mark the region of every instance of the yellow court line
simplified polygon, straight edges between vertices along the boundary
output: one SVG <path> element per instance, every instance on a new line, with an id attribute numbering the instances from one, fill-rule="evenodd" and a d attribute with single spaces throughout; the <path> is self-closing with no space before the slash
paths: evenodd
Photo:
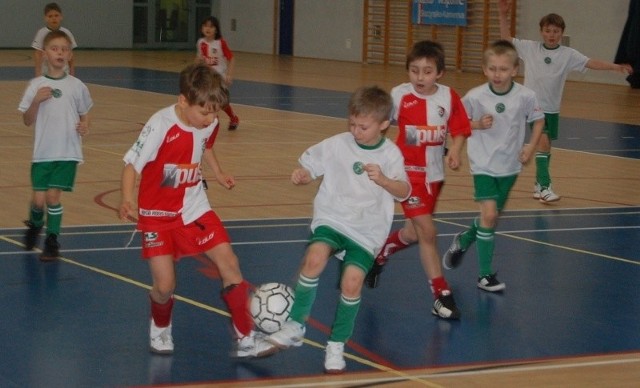
<path id="1" fill-rule="evenodd" d="M 604 258 L 629 264 L 640 265 L 640 262 L 635 261 L 619 257 L 594 252 L 562 245 L 554 244 L 515 235 L 508 233 L 500 232 L 496 232 L 497 235 L 503 236 L 536 244 L 543 245 L 568 251 Z M 437 220 L 439 222 L 451 225 L 459 226 L 464 228 L 468 226 L 454 222 L 447 221 L 441 220 Z"/>
<path id="2" fill-rule="evenodd" d="M 419 384 L 435 388 L 441 388 L 441 386 L 410 375 L 394 369 L 373 362 L 349 353 L 344 353 L 345 357 L 353 360 L 357 362 L 379 370 L 397 375 L 403 379 L 412 381 Z M 100 274 L 144 289 L 151 290 L 151 286 L 124 276 L 89 265 L 81 263 L 71 259 L 60 256 L 59 260 Z M 205 310 L 229 317 L 231 316 L 228 312 L 183 296 L 174 294 L 175 299 Z M 0 239 L 15 245 L 25 247 L 22 243 L 4 236 L 0 235 Z M 320 343 L 306 339 L 303 341 L 314 348 L 325 349 Z"/>

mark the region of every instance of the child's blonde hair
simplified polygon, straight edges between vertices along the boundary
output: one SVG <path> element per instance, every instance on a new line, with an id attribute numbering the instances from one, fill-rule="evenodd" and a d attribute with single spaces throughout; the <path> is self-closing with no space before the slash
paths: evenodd
<path id="1" fill-rule="evenodd" d="M 498 40 L 494 42 L 485 50 L 483 58 L 483 65 L 487 65 L 489 57 L 497 55 L 505 55 L 512 58 L 513 63 L 514 67 L 519 67 L 519 59 L 516 47 L 510 41 L 506 40 Z"/>
<path id="2" fill-rule="evenodd" d="M 371 115 L 380 123 L 390 119 L 391 112 L 393 107 L 393 102 L 391 96 L 384 90 L 377 86 L 365 86 L 357 89 L 351 96 L 348 106 L 348 111 L 350 116 Z"/>

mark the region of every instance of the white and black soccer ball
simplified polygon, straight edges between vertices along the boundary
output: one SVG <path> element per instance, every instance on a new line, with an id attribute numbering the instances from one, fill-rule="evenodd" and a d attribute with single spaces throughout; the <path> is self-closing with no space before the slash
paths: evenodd
<path id="1" fill-rule="evenodd" d="M 274 282 L 263 284 L 257 287 L 252 294 L 250 305 L 250 311 L 256 327 L 265 333 L 270 334 L 280 330 L 282 324 L 288 319 L 294 300 L 294 292 L 292 288 L 284 284 Z"/>

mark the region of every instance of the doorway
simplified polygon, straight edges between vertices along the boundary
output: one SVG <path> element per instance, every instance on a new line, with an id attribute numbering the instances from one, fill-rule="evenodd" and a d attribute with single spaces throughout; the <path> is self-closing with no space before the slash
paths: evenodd
<path id="1" fill-rule="evenodd" d="M 133 48 L 157 48 L 188 49 L 193 48 L 200 34 L 200 22 L 207 16 L 211 15 L 212 11 L 211 0 L 134 0 L 133 7 Z"/>
<path id="2" fill-rule="evenodd" d="M 293 55 L 293 34 L 294 12 L 294 0 L 279 0 L 279 40 L 278 51 L 279 55 Z"/>

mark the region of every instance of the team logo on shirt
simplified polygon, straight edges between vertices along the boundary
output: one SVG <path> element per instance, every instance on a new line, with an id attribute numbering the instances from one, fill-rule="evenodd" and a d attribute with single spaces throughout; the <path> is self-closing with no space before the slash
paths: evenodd
<path id="1" fill-rule="evenodd" d="M 445 108 L 441 106 L 438 106 L 438 114 L 441 118 L 442 117 L 445 115 Z"/>
<path id="2" fill-rule="evenodd" d="M 502 103 L 497 103 L 495 106 L 495 108 L 496 112 L 501 113 L 503 113 L 504 112 L 506 108 L 504 104 Z"/>
<path id="3" fill-rule="evenodd" d="M 181 186 L 188 187 L 193 186 L 200 182 L 201 178 L 201 171 L 198 163 L 194 163 L 190 164 L 164 164 L 163 177 L 161 184 L 162 187 L 168 187 L 177 188 Z"/>
<path id="4" fill-rule="evenodd" d="M 361 175 L 364 171 L 364 165 L 362 162 L 358 161 L 353 164 L 353 170 L 357 175 Z"/>
<path id="5" fill-rule="evenodd" d="M 62 96 L 62 92 L 61 90 L 56 88 L 57 89 L 52 89 L 51 93 L 54 98 L 58 98 Z"/>
<path id="6" fill-rule="evenodd" d="M 418 146 L 423 144 L 434 145 L 442 144 L 445 141 L 447 132 L 445 125 L 405 125 L 405 144 L 409 145 Z"/>
<path id="7" fill-rule="evenodd" d="M 546 57 L 545 56 L 544 61 L 546 64 L 551 64 L 552 61 L 550 57 Z"/>

